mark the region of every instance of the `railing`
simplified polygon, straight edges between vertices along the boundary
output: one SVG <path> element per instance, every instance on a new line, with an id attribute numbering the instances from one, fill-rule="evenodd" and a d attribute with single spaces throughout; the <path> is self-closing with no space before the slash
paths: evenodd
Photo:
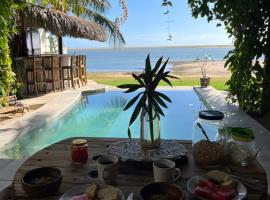
<path id="1" fill-rule="evenodd" d="M 63 90 L 68 87 L 76 88 L 87 84 L 86 67 L 86 55 L 69 55 L 65 54 L 61 55 L 45 55 L 32 56 L 26 57 L 22 57 L 14 59 L 14 65 L 16 65 L 17 70 L 15 70 L 16 76 L 22 82 L 23 88 L 23 92 L 27 95 L 45 93 L 53 91 Z"/>

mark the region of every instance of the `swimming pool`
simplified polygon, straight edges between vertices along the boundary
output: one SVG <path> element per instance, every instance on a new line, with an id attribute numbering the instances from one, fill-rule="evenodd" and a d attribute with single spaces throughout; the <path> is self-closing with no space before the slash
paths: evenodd
<path id="1" fill-rule="evenodd" d="M 61 118 L 47 125 L 34 129 L 19 137 L 11 143 L 6 146 L 0 153 L 0 158 L 9 158 L 18 159 L 29 156 L 41 149 L 61 140 L 71 137 L 108 137 L 127 138 L 127 129 L 129 120 L 133 110 L 123 111 L 123 104 L 137 94 L 126 94 L 121 91 L 110 91 L 105 93 L 85 94 L 83 95 L 80 102 L 73 107 L 71 111 Z M 190 140 L 191 138 L 192 126 L 198 112 L 204 105 L 193 90 L 161 90 L 172 99 L 173 103 L 168 104 L 169 109 L 164 109 L 165 118 L 161 117 L 161 137 L 164 139 L 177 139 Z M 139 119 L 132 126 L 132 138 L 139 138 Z"/>

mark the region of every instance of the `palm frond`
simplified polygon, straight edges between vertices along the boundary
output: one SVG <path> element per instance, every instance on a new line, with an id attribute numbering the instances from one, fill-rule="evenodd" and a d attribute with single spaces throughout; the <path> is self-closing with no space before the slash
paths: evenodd
<path id="1" fill-rule="evenodd" d="M 109 1 L 107 0 L 86 0 L 89 2 L 89 6 L 94 10 L 100 13 L 105 13 L 107 10 L 111 8 L 111 5 Z"/>
<path id="2" fill-rule="evenodd" d="M 121 32 L 118 31 L 114 22 L 113 22 L 104 16 L 90 9 L 86 9 L 85 12 L 84 17 L 88 18 L 103 26 L 106 30 L 108 35 L 109 40 L 109 44 L 111 44 L 115 46 L 122 46 L 125 44 L 125 40 Z"/>

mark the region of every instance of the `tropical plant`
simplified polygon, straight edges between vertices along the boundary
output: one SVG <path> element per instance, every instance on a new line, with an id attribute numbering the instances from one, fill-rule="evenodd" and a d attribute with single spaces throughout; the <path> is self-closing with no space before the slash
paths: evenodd
<path id="1" fill-rule="evenodd" d="M 207 17 L 208 21 L 219 21 L 216 26 L 221 26 L 223 23 L 229 36 L 233 38 L 234 44 L 234 49 L 230 51 L 226 57 L 226 62 L 225 66 L 232 72 L 231 78 L 227 83 L 230 93 L 228 97 L 234 102 L 238 101 L 240 107 L 249 113 L 254 114 L 266 114 L 270 115 L 270 5 L 269 0 L 238 0 L 240 1 L 230 0 L 223 1 L 215 0 L 189 0 L 188 2 L 192 10 L 192 15 L 196 18 L 200 16 L 203 17 Z M 261 61 L 264 57 L 264 62 Z"/>
<path id="2" fill-rule="evenodd" d="M 18 1 L 10 0 L 1 0 L 0 13 L 0 28 L 1 26 L 0 33 L 0 96 L 4 97 L 0 99 L 0 104 L 6 104 L 5 96 L 9 94 L 11 87 L 12 83 L 14 82 L 14 78 L 12 73 L 11 64 L 12 62 L 10 57 L 9 44 L 9 40 L 15 32 L 15 17 L 17 13 L 16 12 L 19 8 L 20 7 L 19 3 L 16 2 Z"/>
<path id="3" fill-rule="evenodd" d="M 132 77 L 139 83 L 135 84 L 123 84 L 116 87 L 123 89 L 127 89 L 124 93 L 130 93 L 138 90 L 139 89 L 144 89 L 144 91 L 140 91 L 137 95 L 128 102 L 124 109 L 125 110 L 129 109 L 132 105 L 138 101 L 137 105 L 136 105 L 132 115 L 129 122 L 128 131 L 128 136 L 131 140 L 131 134 L 130 127 L 136 119 L 143 109 L 148 113 L 149 119 L 151 139 L 152 142 L 154 137 L 153 134 L 153 120 L 157 117 L 159 118 L 160 115 L 164 116 L 161 106 L 167 109 L 166 101 L 171 103 L 171 99 L 163 93 L 156 91 L 157 86 L 159 85 L 160 81 L 164 81 L 172 87 L 172 85 L 168 78 L 177 78 L 177 77 L 169 75 L 170 71 L 165 71 L 169 58 L 162 64 L 163 57 L 159 58 L 156 63 L 154 68 L 151 67 L 150 55 L 148 55 L 145 61 L 145 68 L 143 72 L 138 74 L 139 73 L 132 73 Z"/>
<path id="4" fill-rule="evenodd" d="M 207 76 L 207 71 L 206 66 L 205 66 L 207 62 L 211 60 L 211 58 L 207 53 L 204 58 L 200 67 L 202 76 L 204 78 L 208 77 Z M 197 60 L 200 61 L 200 60 L 201 59 Z"/>

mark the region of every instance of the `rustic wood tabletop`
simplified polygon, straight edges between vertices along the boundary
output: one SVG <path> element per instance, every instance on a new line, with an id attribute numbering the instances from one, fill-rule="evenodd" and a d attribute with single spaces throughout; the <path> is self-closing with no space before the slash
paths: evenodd
<path id="1" fill-rule="evenodd" d="M 106 155 L 108 146 L 109 145 L 117 141 L 121 141 L 125 139 L 97 138 L 85 138 L 88 142 L 88 148 L 89 158 L 86 164 L 79 165 L 73 164 L 71 160 L 71 143 L 74 138 L 70 138 L 59 142 L 48 147 L 36 153 L 27 160 L 19 169 L 15 175 L 11 190 L 12 199 L 30 199 L 23 189 L 21 184 L 21 180 L 24 174 L 30 170 L 40 167 L 50 166 L 52 167 L 56 167 L 62 170 L 63 174 L 63 180 L 58 194 L 54 196 L 43 198 L 47 200 L 57 200 L 64 193 L 74 187 L 82 185 L 86 185 L 94 182 L 99 183 L 98 179 L 89 176 L 89 172 L 96 170 L 96 161 L 92 158 L 98 155 Z M 118 176 L 115 184 L 113 185 L 123 191 L 126 197 L 133 192 L 135 197 L 134 200 L 139 199 L 139 192 L 142 187 L 148 183 L 153 182 L 153 174 L 152 170 L 142 169 L 138 169 L 138 165 L 132 169 L 132 166 L 126 166 L 121 162 Z M 247 184 L 246 187 L 248 188 L 247 199 L 257 200 L 258 199 L 266 199 L 267 193 L 267 179 L 265 171 L 257 161 L 253 166 L 246 168 L 235 166 L 222 166 L 223 170 L 228 167 L 236 174 L 243 177 L 255 178 L 260 180 L 260 187 Z M 191 141 L 177 141 L 184 145 L 188 152 L 188 161 L 177 163 L 178 166 L 181 170 L 181 177 L 176 183 L 186 190 L 186 181 L 193 176 L 206 174 L 205 173 L 211 169 L 202 168 L 196 165 L 191 154 Z M 190 199 L 189 195 L 186 193 L 185 199 Z"/>

